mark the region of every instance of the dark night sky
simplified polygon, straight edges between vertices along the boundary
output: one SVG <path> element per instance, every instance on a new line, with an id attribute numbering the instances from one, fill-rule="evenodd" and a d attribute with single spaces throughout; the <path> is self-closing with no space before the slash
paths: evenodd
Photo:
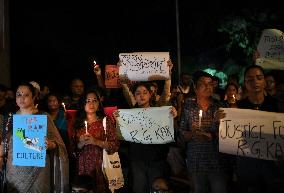
<path id="1" fill-rule="evenodd" d="M 67 87 L 70 80 L 75 77 L 79 77 L 91 84 L 95 81 L 92 70 L 92 63 L 94 59 L 100 64 L 115 64 L 118 59 L 118 54 L 122 52 L 145 51 L 169 51 L 174 62 L 176 61 L 176 35 L 175 0 L 154 0 L 149 2 L 143 1 L 137 1 L 135 5 L 119 1 L 87 2 L 83 1 L 65 2 L 37 1 L 36 3 L 27 1 L 12 1 L 10 7 L 10 25 L 12 80 L 12 86 L 23 80 L 35 80 L 41 83 L 49 82 L 56 89 Z M 187 65 L 185 59 L 215 47 L 221 42 L 225 42 L 226 38 L 216 30 L 220 19 L 231 11 L 220 8 L 219 4 L 212 5 L 209 11 L 202 8 L 195 9 L 188 1 L 180 1 L 180 26 L 182 65 Z"/>

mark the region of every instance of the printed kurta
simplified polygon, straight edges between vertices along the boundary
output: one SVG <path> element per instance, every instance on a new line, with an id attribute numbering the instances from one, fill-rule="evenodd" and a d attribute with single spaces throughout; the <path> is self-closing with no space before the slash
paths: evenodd
<path id="1" fill-rule="evenodd" d="M 95 181 L 95 186 L 96 192 L 104 193 L 105 192 L 109 192 L 108 186 L 102 171 L 103 151 L 101 147 L 94 145 L 87 145 L 78 151 L 77 163 L 78 175 L 89 175 L 93 177 Z M 114 128 L 114 124 L 109 124 L 110 120 L 108 118 L 107 123 L 106 135 L 103 127 L 102 120 L 96 121 L 88 125 L 88 133 L 97 139 L 103 140 L 107 139 L 109 145 L 106 151 L 110 154 L 118 151 L 119 143 L 117 139 L 116 134 Z M 78 140 L 80 136 L 85 134 L 85 128 L 80 128 L 76 134 Z"/>

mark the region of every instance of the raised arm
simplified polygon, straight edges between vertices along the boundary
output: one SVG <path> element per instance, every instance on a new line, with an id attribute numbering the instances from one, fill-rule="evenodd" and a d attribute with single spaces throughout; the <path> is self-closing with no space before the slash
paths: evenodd
<path id="1" fill-rule="evenodd" d="M 130 82 L 127 76 L 125 75 L 120 75 L 119 77 L 121 85 L 123 90 L 123 94 L 125 99 L 130 107 L 134 107 L 136 103 L 135 97 L 134 96 L 130 89 L 129 90 L 128 83 Z M 120 60 L 117 64 L 118 67 L 120 67 Z"/>
<path id="2" fill-rule="evenodd" d="M 97 78 L 98 87 L 102 88 L 106 88 L 105 87 L 104 79 L 103 79 L 100 66 L 97 64 L 95 65 L 94 66 L 94 72 Z"/>
<path id="3" fill-rule="evenodd" d="M 171 92 L 170 93 L 171 89 L 170 90 L 171 86 L 171 76 L 172 72 L 173 64 L 170 59 L 168 62 L 167 60 L 167 63 L 169 67 L 169 79 L 166 79 L 164 85 L 163 91 L 158 102 L 159 106 L 166 105 L 168 104 L 170 100 Z"/>

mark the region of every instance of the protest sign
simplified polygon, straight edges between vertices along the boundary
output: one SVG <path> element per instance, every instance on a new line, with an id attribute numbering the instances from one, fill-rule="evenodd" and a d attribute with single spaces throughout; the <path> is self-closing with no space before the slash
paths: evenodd
<path id="1" fill-rule="evenodd" d="M 174 141 L 174 136 L 173 117 L 170 112 L 170 106 L 164 106 L 162 107 L 136 108 L 134 109 L 119 109 L 118 111 L 119 117 L 117 117 L 118 123 L 118 127 L 124 140 L 137 143 L 150 144 L 162 144 L 169 143 Z"/>
<path id="2" fill-rule="evenodd" d="M 251 157 L 260 159 L 271 160 L 275 160 L 280 157 L 284 156 L 284 113 L 277 113 L 262 111 L 245 109 L 227 108 L 223 108 L 226 114 L 225 118 L 220 120 L 219 133 L 219 151 L 225 153 L 241 156 Z"/>
<path id="3" fill-rule="evenodd" d="M 119 70 L 117 65 L 106 65 L 105 68 L 105 84 L 106 88 L 119 88 L 121 87 L 119 79 Z"/>
<path id="4" fill-rule="evenodd" d="M 259 43 L 257 47 L 257 51 L 259 52 L 259 58 L 256 59 L 256 64 L 260 65 L 261 66 L 265 69 L 273 69 L 284 70 L 284 34 L 282 31 L 275 29 L 264 29 L 262 33 Z"/>
<path id="5" fill-rule="evenodd" d="M 46 150 L 45 143 L 45 139 L 47 131 L 47 115 L 13 115 L 13 157 L 12 164 L 18 166 L 32 166 L 43 167 L 45 166 Z"/>
<path id="6" fill-rule="evenodd" d="M 169 60 L 169 52 L 136 52 L 132 53 L 120 53 L 119 56 L 120 61 L 119 74 L 120 76 L 124 76 L 128 77 L 129 80 L 134 81 L 143 81 L 160 80 L 164 80 L 169 78 L 170 77 L 169 72 L 169 67 L 167 63 Z"/>

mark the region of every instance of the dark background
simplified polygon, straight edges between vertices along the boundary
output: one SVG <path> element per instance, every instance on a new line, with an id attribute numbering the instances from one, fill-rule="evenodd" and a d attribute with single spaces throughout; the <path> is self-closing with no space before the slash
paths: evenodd
<path id="1" fill-rule="evenodd" d="M 95 83 L 92 64 L 94 59 L 102 66 L 106 64 L 115 64 L 118 60 L 118 54 L 122 52 L 147 51 L 169 51 L 174 64 L 177 64 L 176 21 L 175 4 L 173 0 L 134 1 L 113 1 L 75 1 L 64 2 L 42 1 L 33 2 L 27 1 L 15 0 L 10 2 L 10 33 L 12 77 L 12 85 L 16 86 L 22 80 L 36 80 L 42 85 L 48 83 L 52 89 L 63 91 L 67 90 L 71 79 L 75 77 L 81 78 L 90 85 Z M 239 12 L 237 8 L 221 8 L 222 3 L 214 3 L 199 7 L 193 7 L 192 2 L 184 1 L 179 1 L 179 14 L 182 66 L 181 71 L 192 73 L 192 69 L 198 68 L 192 58 L 208 53 L 226 43 L 229 38 L 216 30 L 226 15 Z M 225 59 L 230 54 L 222 51 L 220 56 Z M 177 80 L 177 65 L 174 69 L 174 80 Z"/>

